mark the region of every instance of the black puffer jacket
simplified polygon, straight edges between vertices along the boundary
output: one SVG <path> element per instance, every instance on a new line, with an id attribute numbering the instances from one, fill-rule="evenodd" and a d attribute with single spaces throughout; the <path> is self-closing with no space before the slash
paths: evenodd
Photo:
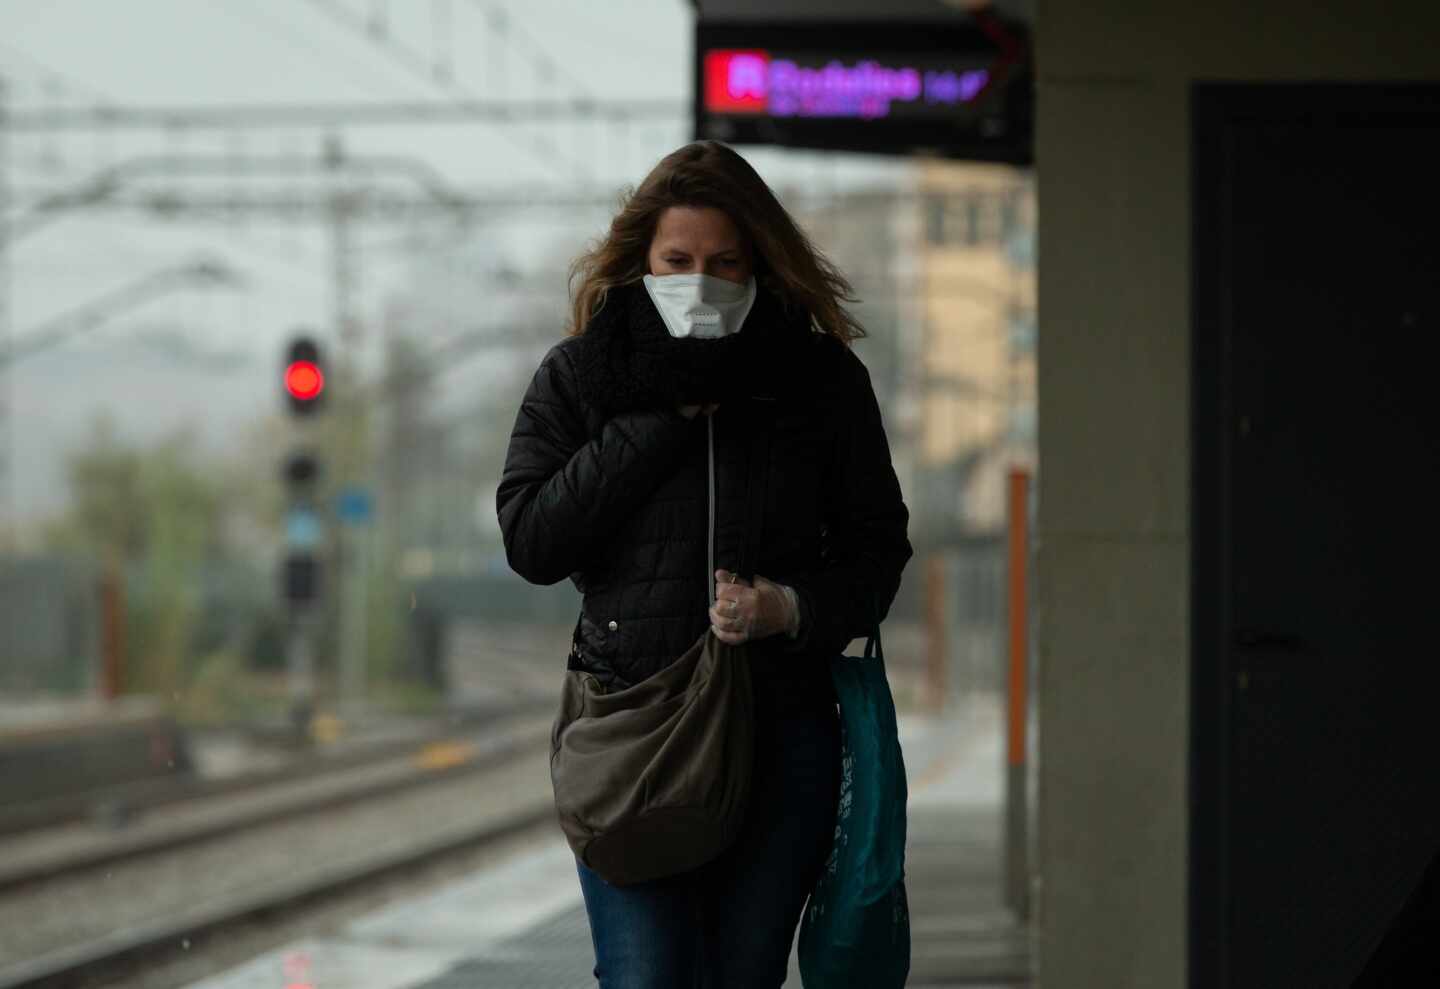
<path id="1" fill-rule="evenodd" d="M 516 420 L 496 501 L 510 566 L 533 584 L 552 584 L 569 576 L 584 596 L 571 668 L 588 669 L 605 683 L 635 684 L 677 659 L 707 629 L 711 571 L 708 554 L 711 436 L 716 474 L 715 566 L 792 586 L 801 602 L 801 636 L 793 641 L 782 634 L 752 642 L 748 650 L 755 675 L 787 693 L 820 694 L 830 690 L 824 663 L 887 613 L 912 550 L 905 533 L 908 521 L 868 373 L 854 353 L 834 338 L 811 331 L 803 314 L 788 317 L 775 297 L 761 290 L 741 332 L 721 340 L 671 339 L 642 285 L 616 289 L 583 334 L 560 342 L 545 356 L 528 389 Z M 720 401 L 714 416 L 682 417 L 676 405 Z"/>

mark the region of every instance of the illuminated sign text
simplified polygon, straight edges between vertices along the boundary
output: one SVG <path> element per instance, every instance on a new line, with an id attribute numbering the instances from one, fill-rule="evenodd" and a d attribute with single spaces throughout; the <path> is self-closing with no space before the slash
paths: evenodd
<path id="1" fill-rule="evenodd" d="M 707 51 L 704 64 L 704 107 L 710 113 L 763 115 L 780 118 L 839 118 L 878 119 L 896 114 L 909 116 L 936 110 L 950 110 L 973 102 L 990 80 L 988 69 L 916 64 L 915 60 L 867 58 L 850 61 L 830 59 L 821 63 L 813 56 L 783 54 L 753 49 L 728 49 Z"/>

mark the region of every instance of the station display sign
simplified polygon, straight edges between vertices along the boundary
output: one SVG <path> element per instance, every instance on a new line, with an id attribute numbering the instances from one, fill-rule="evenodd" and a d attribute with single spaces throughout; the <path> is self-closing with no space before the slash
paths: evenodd
<path id="1" fill-rule="evenodd" d="M 1028 164 L 1032 159 L 1033 91 L 1028 30 L 1021 24 L 989 16 L 936 23 L 772 23 L 700 22 L 697 26 L 695 77 L 696 136 L 740 144 L 762 144 L 897 154 L 930 153 L 955 158 Z"/>

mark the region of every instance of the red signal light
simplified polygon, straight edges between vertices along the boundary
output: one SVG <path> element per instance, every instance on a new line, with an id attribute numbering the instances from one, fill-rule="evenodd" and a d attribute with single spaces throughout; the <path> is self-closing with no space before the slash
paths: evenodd
<path id="1" fill-rule="evenodd" d="M 284 385 L 290 396 L 301 401 L 310 401 L 319 397 L 324 387 L 324 376 L 318 365 L 313 362 L 301 360 L 291 363 L 286 369 L 284 377 Z"/>

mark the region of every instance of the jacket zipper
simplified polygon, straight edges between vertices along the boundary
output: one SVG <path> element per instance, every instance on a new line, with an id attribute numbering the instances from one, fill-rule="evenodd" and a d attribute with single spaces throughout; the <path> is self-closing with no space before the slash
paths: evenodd
<path id="1" fill-rule="evenodd" d="M 709 475 L 709 500 L 707 549 L 708 555 L 707 586 L 709 590 L 709 604 L 712 609 L 716 602 L 716 593 L 714 551 L 716 516 L 716 492 L 714 446 L 714 425 L 713 414 L 707 416 L 707 426 Z"/>

